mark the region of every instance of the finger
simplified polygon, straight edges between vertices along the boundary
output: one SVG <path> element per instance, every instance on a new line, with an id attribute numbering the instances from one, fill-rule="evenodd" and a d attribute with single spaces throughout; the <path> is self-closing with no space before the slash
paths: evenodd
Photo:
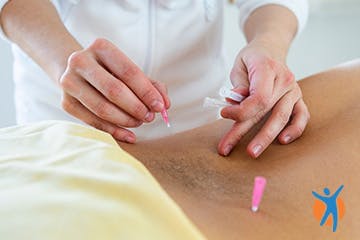
<path id="1" fill-rule="evenodd" d="M 267 120 L 262 128 L 250 142 L 248 145 L 247 150 L 250 156 L 257 158 L 273 141 L 281 131 L 288 123 L 295 104 L 299 98 L 299 93 L 295 90 L 282 97 L 279 101 L 278 101 L 272 111 L 270 116 Z"/>
<path id="2" fill-rule="evenodd" d="M 249 88 L 249 93 L 251 97 L 251 95 L 258 96 L 263 96 L 261 97 L 267 99 L 271 98 L 274 86 L 274 80 L 276 76 L 275 73 L 274 68 L 275 62 L 274 64 L 272 60 L 269 60 L 265 61 L 257 61 L 251 62 L 247 64 L 246 65 L 248 71 L 249 83 L 250 83 Z"/>
<path id="3" fill-rule="evenodd" d="M 292 89 L 294 89 L 294 84 L 296 84 L 295 78 L 294 75 L 286 66 L 278 64 L 276 67 L 277 76 L 274 83 L 273 97 L 275 102 L 276 102 L 283 96 Z"/>
<path id="4" fill-rule="evenodd" d="M 233 91 L 234 91 L 244 96 L 248 96 L 249 92 L 249 82 L 247 70 L 243 61 L 241 57 L 237 57 L 237 58 L 233 67 L 230 74 L 230 79 L 233 87 Z"/>
<path id="5" fill-rule="evenodd" d="M 62 85 L 67 92 L 69 94 L 80 101 L 82 105 L 89 109 L 93 113 L 100 118 L 106 121 L 119 126 L 130 127 L 137 127 L 141 125 L 143 121 L 140 121 L 127 114 L 127 113 L 120 109 L 110 102 L 91 86 L 84 80 L 78 76 L 69 74 L 66 79 L 62 79 Z"/>
<path id="6" fill-rule="evenodd" d="M 250 81 L 249 92 L 250 95 L 243 101 L 238 105 L 229 106 L 222 109 L 221 114 L 225 118 L 229 118 L 239 122 L 248 120 L 255 117 L 259 118 L 263 117 L 268 110 L 272 107 L 273 103 L 272 95 L 273 93 L 273 84 L 275 76 L 274 72 L 267 66 L 263 64 L 257 67 L 250 65 L 248 70 L 249 72 L 249 77 Z"/>
<path id="7" fill-rule="evenodd" d="M 135 143 L 136 139 L 135 134 L 128 130 L 114 125 L 98 117 L 84 107 L 81 103 L 71 96 L 65 93 L 63 96 L 62 105 L 63 109 L 70 114 L 81 120 L 87 124 L 95 128 L 106 132 L 112 135 L 116 140 L 125 142 L 130 143 Z"/>
<path id="8" fill-rule="evenodd" d="M 224 156 L 228 156 L 234 147 L 248 131 L 252 128 L 253 124 L 249 119 L 248 121 L 239 123 L 238 122 L 234 123 L 232 127 L 225 135 L 220 141 L 218 145 L 218 153 Z"/>
<path id="9" fill-rule="evenodd" d="M 70 68 L 74 71 L 79 74 L 94 87 L 100 92 L 109 100 L 123 110 L 131 115 L 135 118 L 139 120 L 148 122 L 153 120 L 154 116 L 148 109 L 128 87 L 123 83 L 117 79 L 96 62 L 96 60 L 90 57 L 88 53 L 84 52 L 79 52 L 70 56 L 69 61 Z"/>
<path id="10" fill-rule="evenodd" d="M 278 138 L 279 142 L 283 144 L 287 144 L 293 141 L 301 136 L 304 131 L 306 126 L 309 121 L 310 117 L 310 114 L 303 100 L 304 99 L 301 99 L 295 104 L 291 122 L 290 123 L 281 133 Z"/>
<path id="11" fill-rule="evenodd" d="M 168 92 L 166 87 L 165 84 L 161 83 L 162 82 L 152 80 L 152 83 L 157 90 L 159 91 L 163 98 L 166 110 L 167 109 L 169 109 L 171 105 L 171 104 L 170 100 L 168 96 Z"/>
<path id="12" fill-rule="evenodd" d="M 137 96 L 151 111 L 158 112 L 162 111 L 164 107 L 164 103 L 163 98 L 157 89 L 153 86 L 151 82 L 133 62 L 114 45 L 108 41 L 103 39 L 97 39 L 94 43 L 90 48 L 95 52 L 98 58 L 106 67 L 110 71 L 119 79 L 125 83 Z"/>

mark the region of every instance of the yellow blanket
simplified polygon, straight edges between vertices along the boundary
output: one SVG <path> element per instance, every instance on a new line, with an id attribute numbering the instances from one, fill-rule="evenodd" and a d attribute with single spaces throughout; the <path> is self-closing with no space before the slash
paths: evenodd
<path id="1" fill-rule="evenodd" d="M 131 240 L 142 239 L 205 239 L 187 218 L 181 210 L 165 192 L 142 164 L 118 147 L 117 143 L 107 134 L 88 127 L 70 123 L 54 121 L 30 125 L 0 129 L 0 240 L 45 239 L 49 240 L 58 239 L 88 239 L 127 239 Z"/>

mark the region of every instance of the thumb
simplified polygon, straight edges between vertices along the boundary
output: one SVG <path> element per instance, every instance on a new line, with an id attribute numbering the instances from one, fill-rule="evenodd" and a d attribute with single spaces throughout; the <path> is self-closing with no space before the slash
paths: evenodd
<path id="1" fill-rule="evenodd" d="M 230 74 L 230 78 L 233 88 L 232 90 L 244 96 L 248 96 L 249 94 L 249 86 L 250 86 L 247 69 L 244 63 L 243 63 L 241 59 L 240 61 L 236 61 L 232 69 Z"/>

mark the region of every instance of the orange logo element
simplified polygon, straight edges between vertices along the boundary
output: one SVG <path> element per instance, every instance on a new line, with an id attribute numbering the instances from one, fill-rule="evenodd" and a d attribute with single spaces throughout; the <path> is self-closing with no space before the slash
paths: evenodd
<path id="1" fill-rule="evenodd" d="M 316 219 L 320 222 L 326 210 L 326 205 L 321 201 L 317 199 L 314 201 L 313 210 L 313 214 L 315 218 Z M 337 203 L 338 215 L 340 221 L 343 217 L 345 213 L 345 206 L 344 201 L 340 198 L 338 198 L 336 202 Z M 328 219 L 326 220 L 324 225 L 328 226 L 332 226 L 333 224 L 333 219 L 331 215 L 330 215 Z"/>
<path id="2" fill-rule="evenodd" d="M 338 223 L 338 221 L 342 219 L 345 213 L 345 207 L 344 202 L 339 196 L 339 195 L 344 187 L 342 184 L 335 192 L 331 194 L 331 192 L 328 188 L 324 188 L 323 191 L 324 194 L 320 194 L 312 190 L 312 195 L 316 198 L 313 207 L 313 214 L 316 219 L 320 222 L 320 226 L 332 226 L 333 232 L 336 232 Z"/>

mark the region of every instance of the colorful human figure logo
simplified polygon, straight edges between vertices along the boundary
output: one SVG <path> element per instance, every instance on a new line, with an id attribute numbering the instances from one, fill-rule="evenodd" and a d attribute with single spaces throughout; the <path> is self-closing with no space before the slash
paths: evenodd
<path id="1" fill-rule="evenodd" d="M 334 233 L 337 230 L 338 220 L 344 216 L 345 209 L 343 200 L 339 197 L 338 197 L 344 186 L 345 185 L 341 185 L 331 196 L 330 191 L 327 187 L 323 191 L 325 195 L 321 195 L 312 190 L 313 195 L 316 199 L 313 207 L 314 215 L 316 219 L 320 220 L 320 226 L 326 225 L 331 226 L 332 223 L 332 229 Z"/>

